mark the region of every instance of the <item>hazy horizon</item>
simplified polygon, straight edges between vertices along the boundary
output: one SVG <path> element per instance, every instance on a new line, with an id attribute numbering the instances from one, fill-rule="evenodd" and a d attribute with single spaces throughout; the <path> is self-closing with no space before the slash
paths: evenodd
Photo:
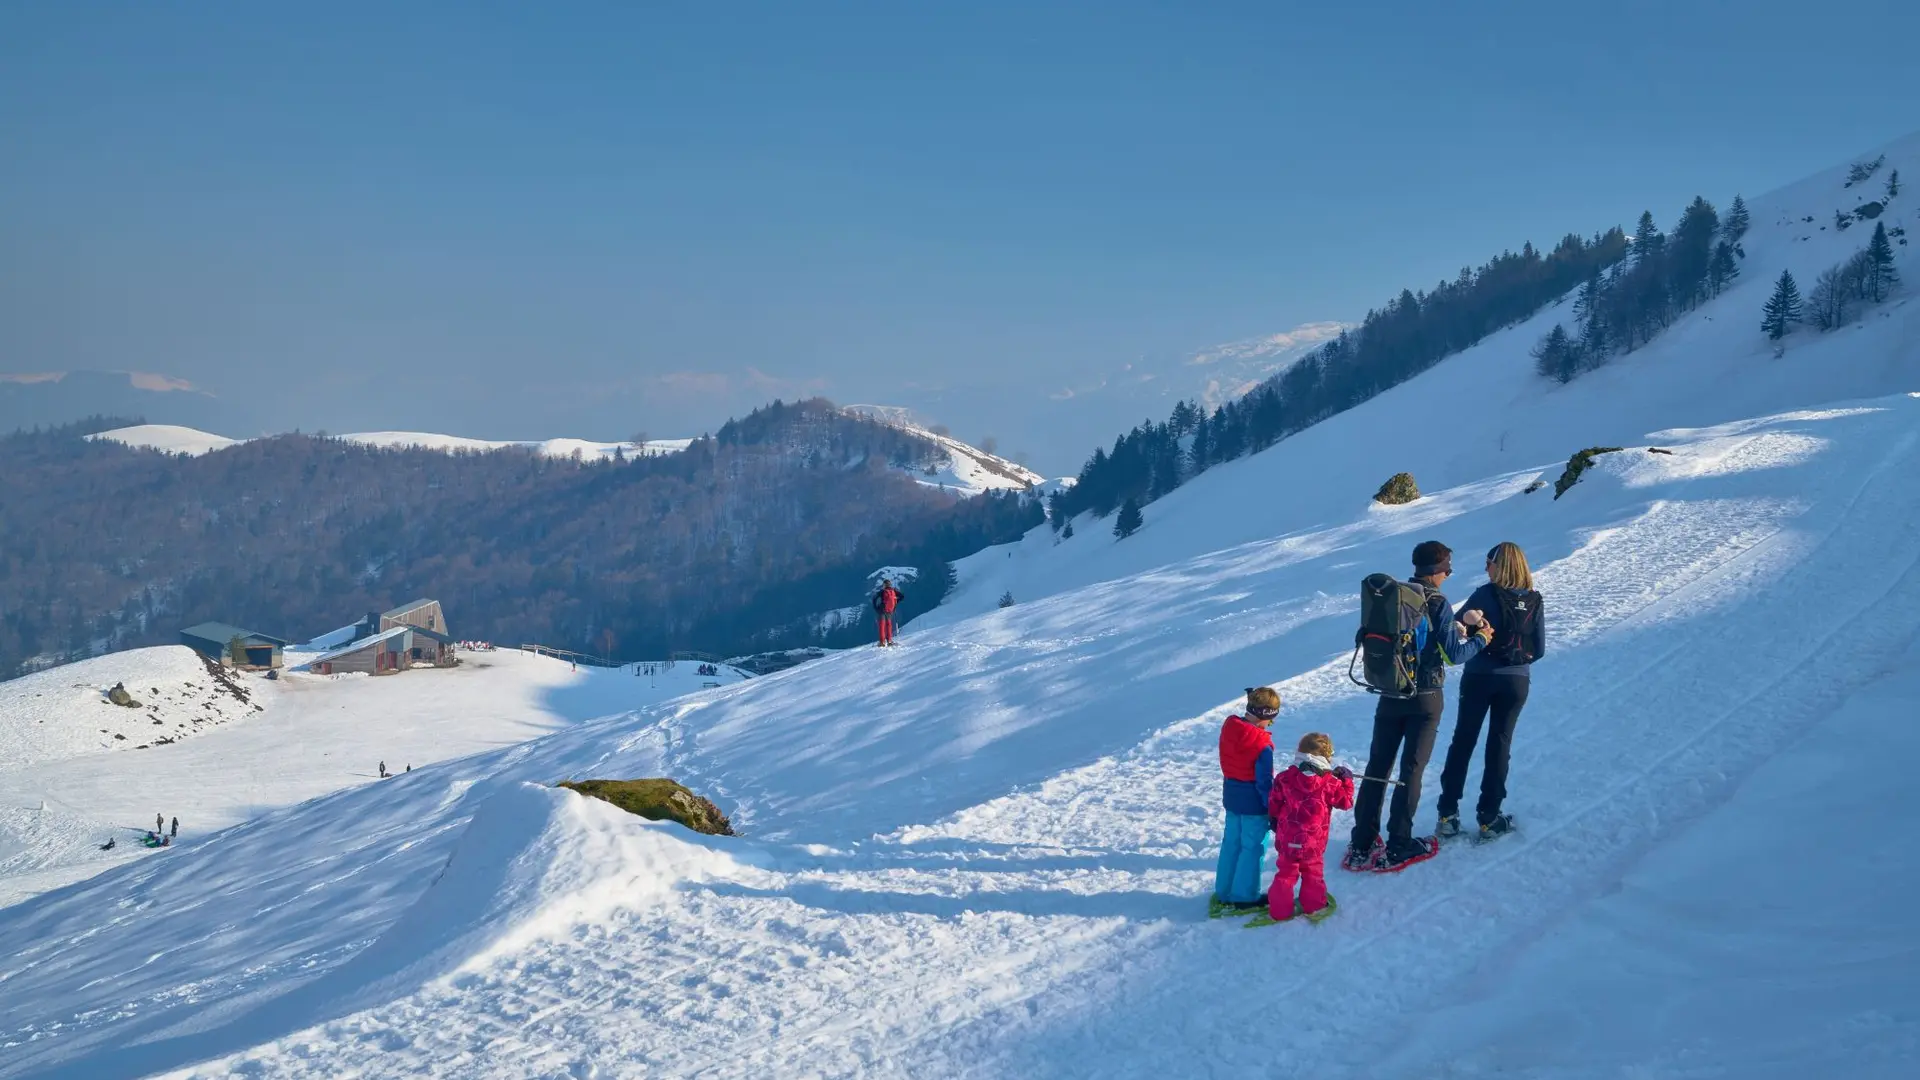
<path id="1" fill-rule="evenodd" d="M 1628 225 L 1647 209 L 1667 228 L 1691 197 L 1753 196 L 1911 131 L 1920 122 L 1895 60 L 1845 34 L 1807 33 L 1802 8 L 1764 2 L 1733 13 L 1653 3 L 1574 13 L 1503 2 L 1464 12 L 1396 2 L 1357 13 L 1241 6 L 1192 13 L 1138 5 L 933 11 L 878 5 L 707 10 L 332 7 L 322 11 L 214 7 L 16 8 L 0 15 L 0 98 L 25 106 L 0 112 L 10 162 L 0 179 L 0 372 L 138 371 L 209 391 L 257 430 L 428 430 L 495 439 L 692 435 L 778 396 L 898 405 L 1062 473 L 1125 425 L 1166 410 L 1151 393 L 1088 405 L 1100 387 L 1224 344 L 1342 319 L 1522 244 Z M 1904 5 L 1851 2 L 1820 16 L 1890 43 L 1920 32 L 1920 15 Z"/>

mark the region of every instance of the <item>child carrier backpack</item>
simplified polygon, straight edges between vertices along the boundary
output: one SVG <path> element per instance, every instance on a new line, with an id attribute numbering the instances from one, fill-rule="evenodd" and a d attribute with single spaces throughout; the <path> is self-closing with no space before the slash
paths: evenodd
<path id="1" fill-rule="evenodd" d="M 1419 660 L 1431 628 L 1427 613 L 1427 594 L 1420 586 L 1401 582 L 1386 573 L 1374 573 L 1361 582 L 1361 619 L 1349 668 L 1349 679 L 1373 693 L 1392 698 L 1413 698 L 1418 694 L 1417 676 Z M 1362 677 L 1354 675 L 1357 666 Z"/>
<path id="2" fill-rule="evenodd" d="M 1500 666 L 1515 666 L 1529 664 L 1536 659 L 1532 647 L 1541 600 L 1539 593 L 1532 590 L 1518 593 L 1495 587 L 1494 592 L 1500 607 L 1496 638 L 1482 652 Z"/>

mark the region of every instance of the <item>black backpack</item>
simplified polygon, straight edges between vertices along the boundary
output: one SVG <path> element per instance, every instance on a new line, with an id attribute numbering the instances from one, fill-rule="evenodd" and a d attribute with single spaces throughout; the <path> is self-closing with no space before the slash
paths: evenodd
<path id="1" fill-rule="evenodd" d="M 1541 601 L 1539 592 L 1532 590 L 1517 593 L 1495 586 L 1493 590 L 1499 607 L 1495 638 L 1482 652 L 1499 666 L 1516 666 L 1529 664 L 1537 659 L 1532 650 Z"/>
<path id="2" fill-rule="evenodd" d="M 1421 585 L 1400 582 L 1389 575 L 1377 572 L 1364 579 L 1361 585 L 1361 617 L 1355 640 L 1355 651 L 1349 665 L 1350 680 L 1376 694 L 1392 698 L 1412 698 L 1418 694 L 1418 661 L 1432 627 L 1427 613 L 1428 595 Z M 1355 676 L 1356 666 L 1363 677 Z"/>

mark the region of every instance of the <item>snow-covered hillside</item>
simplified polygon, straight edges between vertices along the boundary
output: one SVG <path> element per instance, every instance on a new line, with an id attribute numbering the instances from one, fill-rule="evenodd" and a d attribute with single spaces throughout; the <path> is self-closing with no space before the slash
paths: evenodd
<path id="1" fill-rule="evenodd" d="M 1530 351 L 1556 322 L 1573 326 L 1571 298 L 1351 410 L 1290 438 L 1271 451 L 1213 468 L 1204 478 L 1144 507 L 1145 527 L 1125 541 L 1115 542 L 1111 520 L 1076 520 L 1074 538 L 1057 544 L 1048 528 L 1036 529 L 1020 544 L 983 551 L 958 564 L 962 583 L 942 609 L 921 619 L 937 622 L 990 611 L 1006 590 L 1022 601 L 1147 569 L 1221 547 L 1342 521 L 1366 509 L 1383 480 L 1407 469 L 1427 491 L 1506 472 L 1563 465 L 1580 448 L 1642 443 L 1650 432 L 1718 423 L 1830 401 L 1872 397 L 1920 388 L 1920 252 L 1912 243 L 1895 249 L 1905 288 L 1848 327 L 1824 334 L 1804 325 L 1785 338 L 1781 357 L 1760 330 L 1761 310 L 1783 268 L 1805 283 L 1865 245 L 1872 225 L 1833 230 L 1834 210 L 1850 210 L 1877 194 L 1888 170 L 1920 177 L 1920 134 L 1861 155 L 1887 159 L 1867 191 L 1848 186 L 1845 164 L 1748 202 L 1752 220 L 1738 279 L 1724 294 L 1685 316 L 1652 343 L 1564 386 L 1536 375 Z M 1880 221 L 1920 236 L 1920 189 L 1908 189 L 1889 203 Z M 1396 437 L 1415 417 L 1450 435 L 1444 442 Z M 1223 488 L 1246 493 L 1242 499 L 1221 499 Z"/>
<path id="2" fill-rule="evenodd" d="M 1522 493 L 1539 469 L 1490 476 L 1397 508 L 1211 552 L 1145 573 L 909 635 L 897 651 L 854 650 L 766 678 L 334 794 L 0 912 L 0 932 L 26 946 L 0 961 L 5 1076 L 131 1076 L 208 1063 L 183 1075 L 323 1076 L 460 1070 L 470 1075 L 1056 1075 L 1083 1070 L 1122 1075 L 1429 1075 L 1410 1037 L 1432 1005 L 1485 993 L 1487 973 L 1523 963 L 1541 1008 L 1596 960 L 1554 952 L 1599 900 L 1673 842 L 1767 760 L 1801 761 L 1821 720 L 1861 694 L 1876 724 L 1901 724 L 1916 704 L 1872 683 L 1908 656 L 1920 594 L 1920 491 L 1902 480 L 1920 465 L 1920 397 L 1901 396 L 1701 430 L 1608 456 L 1562 501 Z M 1553 648 L 1539 667 L 1510 786 L 1526 831 L 1500 848 L 1453 850 L 1403 876 L 1336 879 L 1342 914 L 1326 925 L 1250 931 L 1203 917 L 1218 823 L 1214 729 L 1244 684 L 1276 682 L 1288 700 L 1282 731 L 1327 730 L 1350 763 L 1369 729 L 1370 702 L 1343 677 L 1354 580 L 1432 534 L 1468 545 L 1511 537 L 1530 549 L 1552 610 Z M 673 775 L 721 801 L 745 836 L 712 841 L 580 804 L 543 786 L 568 777 Z M 1794 1004 L 1797 1024 L 1854 1032 L 1851 1075 L 1895 1075 L 1875 1054 L 1912 1043 L 1915 1021 L 1868 1001 L 1881 967 L 1826 970 L 1830 994 Z M 1802 1057 L 1742 1058 L 1745 1029 L 1789 1026 L 1756 1010 L 1781 1001 L 1750 993 L 1737 1027 L 1690 1029 L 1687 1050 L 1744 1075 L 1780 1062 L 1817 1072 L 1833 1042 L 1793 1044 Z M 1884 922 L 1818 921 L 1829 944 L 1897 951 L 1920 944 L 1897 904 L 1846 908 Z M 1705 999 L 1742 979 L 1707 950 L 1671 956 L 1663 985 Z M 1664 1075 L 1669 1044 L 1614 1041 L 1608 1052 L 1648 1075 Z M 1485 1060 L 1524 1073 L 1558 1052 L 1536 1041 Z M 1420 1059 L 1402 1071 L 1353 1052 L 1374 1039 Z M 1814 844 L 1792 860 L 1810 884 L 1830 869 Z M 1851 782 L 1891 796 L 1900 775 L 1871 769 Z M 1875 876 L 1869 886 L 1899 892 L 1919 882 Z"/>
<path id="3" fill-rule="evenodd" d="M 631 458 L 637 456 L 673 453 L 686 449 L 691 439 L 649 440 L 643 444 L 630 441 L 604 442 L 566 438 L 537 441 L 502 441 L 475 439 L 428 433 L 387 431 L 347 434 L 340 437 L 346 441 L 382 447 L 412 447 L 450 451 L 463 450 L 476 452 L 514 447 L 529 449 L 542 456 L 560 458 L 580 457 L 585 460 L 609 460 L 617 455 Z"/>
<path id="4" fill-rule="evenodd" d="M 1909 1076 L 1920 1054 L 1909 964 L 1920 930 L 1906 909 L 1920 866 L 1898 843 L 1906 776 L 1897 763 L 1919 708 L 1920 332 L 1906 293 L 1838 335 L 1796 334 L 1778 361 L 1754 328 L 1770 277 L 1837 262 L 1862 236 L 1797 238 L 1789 223 L 1845 196 L 1835 173 L 1757 200 L 1740 285 L 1637 353 L 1563 388 L 1539 385 L 1524 354 L 1551 319 L 1536 319 L 1262 455 L 1214 469 L 1147 509 L 1147 527 L 1117 544 L 1093 521 L 1057 547 L 1047 531 L 970 561 L 958 605 L 913 622 L 896 650 L 864 649 L 340 791 L 1 911 L 0 1077 L 457 1075 L 524 1076 Z M 1509 800 L 1522 832 L 1489 848 L 1455 845 L 1401 875 L 1333 875 L 1341 912 L 1325 924 L 1250 929 L 1204 917 L 1220 823 L 1217 726 L 1248 684 L 1281 688 L 1280 739 L 1323 730 L 1356 767 L 1371 729 L 1371 700 L 1345 679 L 1358 579 L 1376 568 L 1403 572 L 1413 543 L 1433 536 L 1460 548 L 1456 600 L 1475 584 L 1478 551 L 1502 539 L 1525 546 L 1546 599 L 1551 637 L 1516 739 Z M 721 803 L 743 835 L 720 840 L 626 817 L 550 787 L 559 778 L 672 776 Z M 1594 443 L 1615 445 L 1563 499 L 1530 488 Z M 1427 497 L 1397 508 L 1368 502 L 1380 479 L 1412 467 Z M 1460 440 L 1439 453 L 1378 436 L 1439 424 Z M 1888 149 L 1892 164 L 1920 170 L 1919 137 Z M 188 750 L 264 726 L 255 719 L 171 748 Z"/>
<path id="5" fill-rule="evenodd" d="M 921 484 L 969 496 L 991 491 L 1030 491 L 1046 483 L 1046 478 L 1019 464 L 923 427 L 914 422 L 909 411 L 898 407 L 866 405 L 847 406 L 847 411 L 880 420 L 934 443 L 944 452 L 944 458 L 930 470 L 912 470 L 911 475 Z"/>
<path id="6" fill-rule="evenodd" d="M 149 749 L 155 743 L 165 745 L 260 711 L 251 684 L 225 672 L 214 674 L 198 654 L 182 645 L 132 650 L 52 668 L 0 684 L 0 770 L 105 750 Z M 110 689 L 122 684 L 134 703 L 122 707 L 109 701 Z"/>
<path id="7" fill-rule="evenodd" d="M 148 854 L 132 842 L 157 812 L 182 818 L 189 846 L 208 834 L 270 809 L 375 780 L 382 759 L 395 771 L 534 737 L 576 721 L 741 681 L 741 674 L 723 665 L 715 675 L 701 675 L 695 663 L 632 665 L 622 669 L 573 670 L 569 662 L 512 651 L 468 652 L 459 669 L 414 671 L 384 679 L 361 675 L 313 676 L 291 671 L 274 681 L 248 672 L 213 676 L 191 649 L 169 646 L 110 654 L 0 684 L 0 903 L 8 903 Z M 131 709 L 106 703 L 105 690 L 120 682 L 142 705 Z M 116 835 L 121 842 L 111 854 L 97 847 Z"/>
<path id="8" fill-rule="evenodd" d="M 671 453 L 685 449 L 691 440 L 649 440 L 643 444 L 629 441 L 607 442 L 562 438 L 539 441 L 508 441 L 476 439 L 430 433 L 385 431 L 347 434 L 338 437 L 346 441 L 380 447 L 414 447 L 452 452 L 461 450 L 477 452 L 515 447 L 529 449 L 544 456 L 565 458 L 577 455 L 586 460 L 607 460 L 619 455 L 627 457 Z M 195 456 L 248 441 L 172 425 L 141 425 L 98 433 L 87 438 L 116 441 L 129 446 Z"/>
<path id="9" fill-rule="evenodd" d="M 370 446 L 480 452 L 510 448 L 526 448 L 546 457 L 563 458 L 579 457 L 589 461 L 674 453 L 685 450 L 691 439 L 650 439 L 643 444 L 632 442 L 602 442 L 565 438 L 536 441 L 497 441 L 429 433 L 388 431 L 344 434 L 341 439 Z M 1028 490 L 1046 479 L 1019 465 L 945 436 L 903 422 L 901 426 L 939 445 L 946 455 L 932 473 L 915 471 L 912 476 L 921 483 L 968 496 L 994 490 Z M 171 425 L 141 425 L 98 433 L 87 438 L 116 441 L 132 447 L 196 456 L 249 441 Z"/>
<path id="10" fill-rule="evenodd" d="M 173 425 L 144 424 L 97 433 L 86 437 L 91 440 L 105 439 L 137 448 L 153 449 L 168 453 L 197 456 L 244 442 L 192 428 Z"/>

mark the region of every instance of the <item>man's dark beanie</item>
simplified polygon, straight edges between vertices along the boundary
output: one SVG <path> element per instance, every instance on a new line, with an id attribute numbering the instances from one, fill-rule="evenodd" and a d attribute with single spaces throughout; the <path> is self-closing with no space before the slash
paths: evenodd
<path id="1" fill-rule="evenodd" d="M 1412 558 L 1416 576 L 1422 577 L 1451 572 L 1451 549 L 1438 541 L 1430 540 L 1419 544 L 1413 549 Z"/>

